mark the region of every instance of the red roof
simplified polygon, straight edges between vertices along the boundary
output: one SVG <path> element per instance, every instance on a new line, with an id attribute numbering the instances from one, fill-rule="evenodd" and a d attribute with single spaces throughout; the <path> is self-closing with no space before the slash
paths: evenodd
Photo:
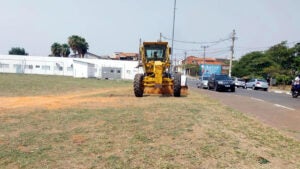
<path id="1" fill-rule="evenodd" d="M 199 64 L 203 64 L 204 62 L 204 58 L 202 57 L 200 57 L 190 56 L 186 58 L 186 63 L 189 64 L 196 64 L 194 63 Z M 221 62 L 216 60 L 215 58 L 205 58 L 205 65 L 206 64 L 220 65 L 225 64 Z"/>

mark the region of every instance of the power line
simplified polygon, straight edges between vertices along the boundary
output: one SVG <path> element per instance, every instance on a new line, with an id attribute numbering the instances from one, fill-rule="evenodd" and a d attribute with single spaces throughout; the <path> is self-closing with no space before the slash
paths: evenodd
<path id="1" fill-rule="evenodd" d="M 181 43 L 194 44 L 214 44 L 229 40 L 232 38 L 224 38 L 226 39 L 221 39 L 216 41 L 204 42 L 190 41 L 176 40 L 175 39 L 172 41 Z M 172 39 L 167 37 L 163 35 L 161 35 L 161 37 L 167 40 L 172 40 Z"/>
<path id="2" fill-rule="evenodd" d="M 239 50 L 255 50 L 264 49 L 268 49 L 276 45 L 277 45 L 276 43 L 275 45 L 269 46 L 254 47 L 249 47 L 237 46 L 236 49 Z M 286 43 L 287 45 L 300 43 L 300 40 L 296 41 Z"/>
<path id="3" fill-rule="evenodd" d="M 226 47 L 224 48 L 206 48 L 206 51 L 209 52 L 226 51 L 224 50 L 229 51 L 230 47 Z M 199 49 L 188 49 L 178 48 L 174 48 L 174 50 L 185 51 L 189 52 L 187 51 L 192 51 L 199 52 L 203 50 Z M 209 47 L 211 47 L 210 45 Z"/>

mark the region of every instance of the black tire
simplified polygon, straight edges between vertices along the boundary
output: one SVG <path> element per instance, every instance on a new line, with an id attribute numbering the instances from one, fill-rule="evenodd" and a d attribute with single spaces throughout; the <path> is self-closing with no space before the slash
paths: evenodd
<path id="1" fill-rule="evenodd" d="M 231 88 L 231 92 L 235 92 L 235 88 Z"/>
<path id="2" fill-rule="evenodd" d="M 292 91 L 292 96 L 293 98 L 297 98 L 298 96 L 298 92 Z"/>
<path id="3" fill-rule="evenodd" d="M 136 74 L 134 80 L 134 92 L 136 97 L 143 97 L 144 88 L 143 84 L 143 80 L 144 78 L 143 74 Z"/>
<path id="4" fill-rule="evenodd" d="M 214 89 L 216 91 L 218 91 L 218 86 L 219 85 L 215 84 Z"/>
<path id="5" fill-rule="evenodd" d="M 180 97 L 181 95 L 181 74 L 177 73 L 174 75 L 173 86 L 174 84 L 173 89 L 173 93 L 174 97 Z"/>

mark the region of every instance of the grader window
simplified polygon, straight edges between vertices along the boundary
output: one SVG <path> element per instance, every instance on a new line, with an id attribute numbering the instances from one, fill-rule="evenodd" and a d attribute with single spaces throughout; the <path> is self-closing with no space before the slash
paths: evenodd
<path id="1" fill-rule="evenodd" d="M 166 46 L 160 45 L 148 45 L 144 47 L 145 49 L 145 55 L 147 59 L 148 60 L 157 60 L 164 61 L 165 59 Z"/>

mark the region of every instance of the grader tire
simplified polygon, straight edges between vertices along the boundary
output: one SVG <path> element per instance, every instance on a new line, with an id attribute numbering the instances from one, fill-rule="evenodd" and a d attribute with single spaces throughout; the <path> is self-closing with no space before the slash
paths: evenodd
<path id="1" fill-rule="evenodd" d="M 177 73 L 174 75 L 173 86 L 174 84 L 173 89 L 174 97 L 180 97 L 181 95 L 181 75 Z"/>
<path id="2" fill-rule="evenodd" d="M 143 85 L 143 78 L 144 78 L 143 74 L 136 74 L 134 80 L 134 92 L 136 97 L 143 97 L 144 88 Z"/>

